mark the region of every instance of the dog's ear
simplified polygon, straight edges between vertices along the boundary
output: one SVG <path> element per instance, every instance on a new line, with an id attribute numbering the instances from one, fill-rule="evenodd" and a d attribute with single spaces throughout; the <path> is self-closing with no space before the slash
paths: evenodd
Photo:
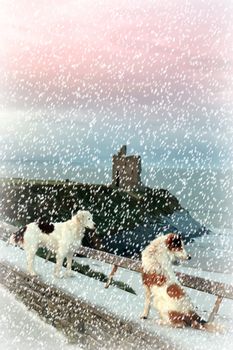
<path id="1" fill-rule="evenodd" d="M 169 233 L 166 238 L 165 243 L 167 247 L 170 251 L 180 250 L 182 246 L 182 236 L 178 233 Z"/>
<path id="2" fill-rule="evenodd" d="M 152 243 L 151 243 L 148 249 L 149 253 L 149 254 L 154 255 L 156 253 L 157 249 L 157 245 Z"/>
<path id="3" fill-rule="evenodd" d="M 79 210 L 76 215 L 76 219 L 81 222 L 84 220 L 84 214 L 82 210 Z"/>

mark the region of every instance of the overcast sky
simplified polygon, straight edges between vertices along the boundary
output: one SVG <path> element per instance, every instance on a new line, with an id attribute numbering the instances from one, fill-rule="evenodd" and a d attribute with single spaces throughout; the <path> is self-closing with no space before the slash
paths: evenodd
<path id="1" fill-rule="evenodd" d="M 0 114 L 1 158 L 5 160 L 47 160 L 87 163 L 92 161 L 110 165 L 112 153 L 123 143 L 127 143 L 131 152 L 141 153 L 145 163 L 161 166 L 190 166 L 224 167 L 232 165 L 233 41 L 233 1 L 190 1 L 108 0 L 39 0 L 0 0 L 0 39 L 1 109 Z"/>

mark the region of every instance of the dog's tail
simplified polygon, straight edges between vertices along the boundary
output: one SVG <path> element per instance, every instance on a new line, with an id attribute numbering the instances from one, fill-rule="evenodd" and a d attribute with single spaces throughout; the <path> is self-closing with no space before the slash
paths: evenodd
<path id="1" fill-rule="evenodd" d="M 210 322 L 212 323 L 207 322 L 206 324 L 205 322 L 204 329 L 207 331 L 213 333 L 223 333 L 224 331 L 224 327 L 221 325 L 217 324 Z"/>
<path id="2" fill-rule="evenodd" d="M 212 322 L 208 322 L 203 319 L 198 315 L 195 313 L 192 314 L 191 323 L 191 327 L 202 330 L 205 330 L 212 333 L 218 333 L 216 332 L 222 333 L 224 329 L 223 327 L 219 325 Z"/>
<path id="3" fill-rule="evenodd" d="M 24 234 L 27 229 L 27 226 L 26 226 L 24 227 L 23 227 L 19 230 L 11 235 L 8 241 L 8 245 L 9 244 L 21 246 L 23 246 L 24 240 Z"/>
<path id="4" fill-rule="evenodd" d="M 173 325 L 177 327 L 190 327 L 196 329 L 202 330 L 214 333 L 214 332 L 218 333 L 217 332 L 221 333 L 224 331 L 224 327 L 222 327 L 219 325 L 215 324 L 211 322 L 207 322 L 194 311 L 193 311 L 186 313 L 182 313 L 174 311 L 173 311 L 169 313 L 170 319 L 170 320 Z"/>

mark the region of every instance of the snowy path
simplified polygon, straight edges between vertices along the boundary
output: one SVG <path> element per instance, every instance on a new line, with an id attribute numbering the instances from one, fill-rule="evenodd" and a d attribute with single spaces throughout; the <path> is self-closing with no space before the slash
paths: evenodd
<path id="1" fill-rule="evenodd" d="M 0 308 L 1 312 L 0 317 L 0 348 L 3 350 L 25 350 L 29 349 L 42 350 L 79 350 L 78 345 L 68 345 L 65 337 L 52 326 L 48 325 L 39 318 L 35 312 L 29 311 L 23 303 L 16 300 L 15 296 L 11 294 L 8 290 L 0 286 Z"/>
<path id="2" fill-rule="evenodd" d="M 133 295 L 111 286 L 108 290 L 103 288 L 103 283 L 77 273 L 75 278 L 58 280 L 53 278 L 53 271 L 54 265 L 50 263 L 45 264 L 44 260 L 36 257 L 36 269 L 39 273 L 42 280 L 47 283 L 51 283 L 59 288 L 92 304 L 99 306 L 112 313 L 123 317 L 127 320 L 137 322 L 140 327 L 160 335 L 162 338 L 169 339 L 170 343 L 177 345 L 182 345 L 183 350 L 218 349 L 231 349 L 231 341 L 233 334 L 233 319 L 232 315 L 233 307 L 233 302 L 230 300 L 224 300 L 222 304 L 218 315 L 216 321 L 223 323 L 227 329 L 223 334 L 211 334 L 189 329 L 172 329 L 169 327 L 162 327 L 157 324 L 158 319 L 156 313 L 152 312 L 149 320 L 145 321 L 140 320 L 139 316 L 142 310 L 144 297 L 139 274 L 121 269 L 116 279 L 127 281 L 135 290 L 138 295 Z M 9 262 L 25 271 L 25 260 L 24 251 L 10 246 L 8 248 L 4 242 L 0 242 L 0 260 Z M 203 316 L 207 317 L 213 305 L 215 298 L 210 295 L 192 290 L 188 290 L 193 301 L 201 311 Z M 98 269 L 107 270 L 111 268 L 107 265 L 100 262 L 92 261 L 91 265 Z M 82 259 L 86 263 L 90 263 L 90 259 Z"/>

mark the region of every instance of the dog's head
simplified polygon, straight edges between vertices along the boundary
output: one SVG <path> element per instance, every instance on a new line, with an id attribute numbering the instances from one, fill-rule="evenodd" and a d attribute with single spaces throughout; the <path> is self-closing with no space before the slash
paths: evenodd
<path id="1" fill-rule="evenodd" d="M 183 260 L 189 260 L 192 258 L 191 257 L 186 251 L 184 247 L 184 242 L 183 244 L 182 238 L 180 234 L 168 233 L 170 234 L 165 235 L 164 238 L 165 245 L 167 249 L 169 255 L 171 256 L 172 260 L 178 259 Z"/>
<path id="2" fill-rule="evenodd" d="M 93 220 L 92 214 L 88 211 L 83 210 L 79 210 L 75 216 L 75 219 L 85 228 L 89 229 L 94 230 L 96 229 L 96 225 Z"/>

